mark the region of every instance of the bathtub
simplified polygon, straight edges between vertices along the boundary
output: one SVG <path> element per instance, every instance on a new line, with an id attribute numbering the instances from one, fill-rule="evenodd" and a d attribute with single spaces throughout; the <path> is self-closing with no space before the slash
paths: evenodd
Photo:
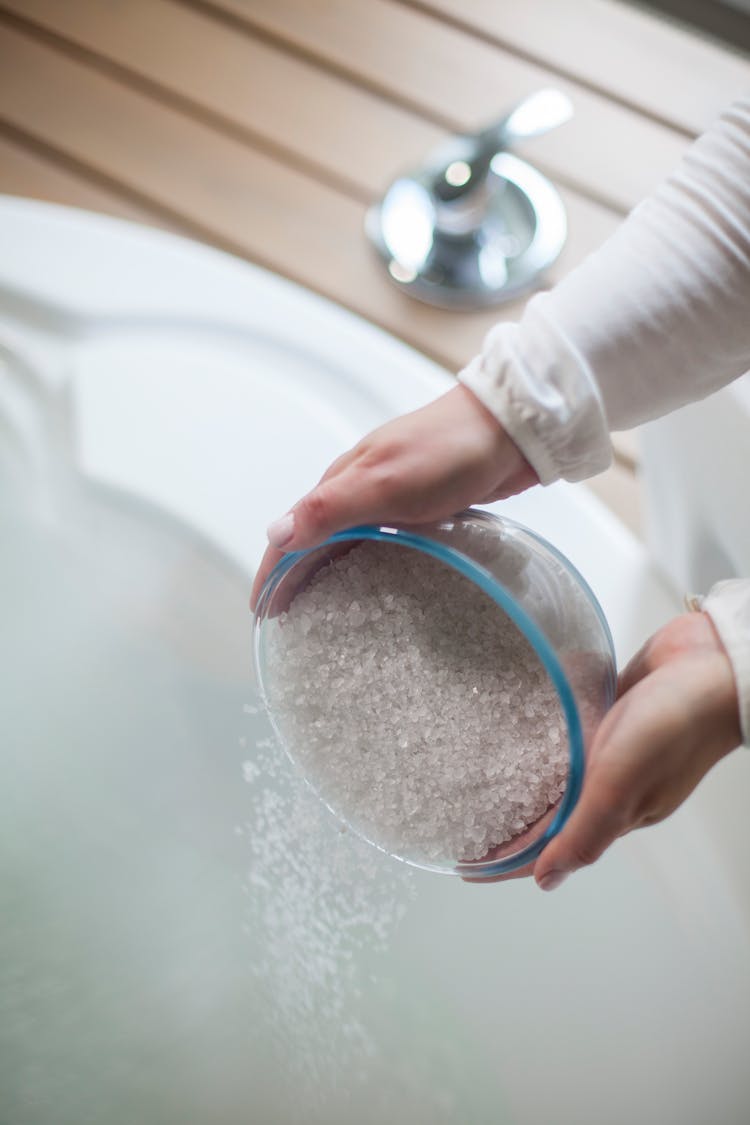
<path id="1" fill-rule="evenodd" d="M 163 1125 L 410 1122 L 508 1125 L 745 1122 L 750 1118 L 750 890 L 728 840 L 722 794 L 750 783 L 740 755 L 726 760 L 668 822 L 621 840 L 601 861 L 549 896 L 525 880 L 483 888 L 407 869 L 354 842 L 328 821 L 274 750 L 251 676 L 248 595 L 268 521 L 283 512 L 339 452 L 380 421 L 421 404 L 452 385 L 448 374 L 368 324 L 275 276 L 187 240 L 73 210 L 6 198 L 0 202 L 0 713 L 0 1121 L 8 1125 Z M 547 536 L 579 566 L 607 612 L 621 663 L 681 604 L 640 543 L 584 488 L 561 484 L 505 502 L 501 509 Z"/>

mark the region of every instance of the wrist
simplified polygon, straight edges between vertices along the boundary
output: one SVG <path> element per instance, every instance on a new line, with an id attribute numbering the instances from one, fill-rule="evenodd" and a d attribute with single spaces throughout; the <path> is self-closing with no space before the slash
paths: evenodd
<path id="1" fill-rule="evenodd" d="M 538 474 L 517 444 L 508 433 L 502 423 L 472 390 L 464 384 L 459 384 L 450 394 L 460 406 L 462 415 L 470 417 L 472 433 L 478 438 L 478 447 L 491 470 L 496 486 L 486 500 L 498 500 L 515 494 L 540 483 Z"/>

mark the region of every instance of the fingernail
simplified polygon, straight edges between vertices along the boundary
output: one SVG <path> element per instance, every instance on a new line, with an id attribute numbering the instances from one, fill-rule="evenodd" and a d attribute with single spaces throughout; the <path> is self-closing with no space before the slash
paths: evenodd
<path id="1" fill-rule="evenodd" d="M 278 520 L 270 524 L 267 530 L 267 537 L 270 544 L 277 549 L 281 549 L 292 539 L 294 532 L 294 525 L 295 521 L 293 512 L 289 512 Z"/>
<path id="2" fill-rule="evenodd" d="M 561 885 L 567 877 L 568 873 L 567 871 L 553 869 L 548 872 L 540 879 L 538 884 L 543 891 L 552 891 Z"/>

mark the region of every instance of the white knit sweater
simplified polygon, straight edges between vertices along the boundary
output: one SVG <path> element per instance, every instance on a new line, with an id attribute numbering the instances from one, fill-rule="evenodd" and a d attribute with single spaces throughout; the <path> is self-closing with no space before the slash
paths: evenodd
<path id="1" fill-rule="evenodd" d="M 501 422 L 545 484 L 560 478 L 579 481 L 602 470 L 611 462 L 610 430 L 626 429 L 704 397 L 750 369 L 750 96 L 734 104 L 689 150 L 676 170 L 651 197 L 638 206 L 610 239 L 549 293 L 539 294 L 529 302 L 519 323 L 500 323 L 489 333 L 482 351 L 458 376 Z M 730 656 L 738 685 L 743 737 L 750 744 L 750 558 L 747 572 L 739 581 L 717 584 L 704 603 Z M 738 519 L 750 518 L 748 511 L 737 513 Z"/>

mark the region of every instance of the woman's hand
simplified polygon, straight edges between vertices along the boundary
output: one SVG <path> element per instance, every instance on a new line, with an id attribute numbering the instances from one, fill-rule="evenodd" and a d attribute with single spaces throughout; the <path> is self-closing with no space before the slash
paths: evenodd
<path id="1" fill-rule="evenodd" d="M 473 503 L 485 503 L 510 496 L 538 482 L 536 474 L 499 423 L 469 390 L 460 384 L 427 406 L 385 424 L 370 434 L 332 464 L 316 487 L 267 530 L 270 546 L 264 556 L 253 586 L 250 606 L 254 608 L 263 582 L 283 552 L 313 547 L 338 530 L 364 523 L 385 521 L 421 523 L 451 515 Z"/>
<path id="2" fill-rule="evenodd" d="M 570 873 L 597 860 L 614 840 L 632 830 L 667 818 L 685 799 L 714 764 L 742 742 L 736 686 L 729 659 L 707 613 L 682 614 L 658 631 L 639 651 L 620 676 L 618 700 L 603 720 L 592 745 L 581 797 L 567 824 L 538 857 L 532 872 L 541 889 L 552 890 Z"/>

